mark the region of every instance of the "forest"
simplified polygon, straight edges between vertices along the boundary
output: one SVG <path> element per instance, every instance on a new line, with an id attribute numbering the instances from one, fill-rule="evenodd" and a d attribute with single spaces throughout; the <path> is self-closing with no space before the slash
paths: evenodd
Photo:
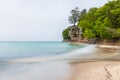
<path id="1" fill-rule="evenodd" d="M 79 18 L 77 24 L 78 27 L 81 27 L 83 32 L 82 37 L 88 39 L 94 38 L 105 39 L 120 39 L 120 0 L 111 0 L 113 1 L 108 1 L 108 3 L 107 3 L 101 7 L 97 8 L 98 7 L 93 7 L 88 10 L 88 11 L 85 9 L 84 9 L 80 11 Z M 63 38 L 65 39 L 70 38 L 68 32 L 68 31 L 69 30 L 65 29 L 62 34 L 63 34 Z"/>

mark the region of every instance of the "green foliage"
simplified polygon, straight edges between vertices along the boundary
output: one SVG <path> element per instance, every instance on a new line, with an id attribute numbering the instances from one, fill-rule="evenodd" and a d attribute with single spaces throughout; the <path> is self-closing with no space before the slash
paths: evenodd
<path id="1" fill-rule="evenodd" d="M 88 39 L 93 38 L 95 38 L 95 34 L 92 30 L 88 29 L 84 29 L 86 30 L 84 31 L 83 36 L 84 36 Z"/>
<path id="2" fill-rule="evenodd" d="M 119 39 L 120 37 L 120 29 L 119 27 L 116 31 L 116 35 L 117 35 Z"/>
<path id="3" fill-rule="evenodd" d="M 62 33 L 63 39 L 70 39 L 69 32 L 68 28 L 67 30 L 66 28 Z"/>
<path id="4" fill-rule="evenodd" d="M 86 11 L 84 10 L 80 12 L 84 12 L 81 16 L 80 14 L 78 25 L 80 27 L 82 27 L 83 31 L 83 37 L 86 38 L 94 38 L 109 39 L 116 38 L 120 38 L 120 0 L 114 0 L 110 1 L 103 6 L 99 8 L 92 8 L 88 10 L 90 11 Z"/>

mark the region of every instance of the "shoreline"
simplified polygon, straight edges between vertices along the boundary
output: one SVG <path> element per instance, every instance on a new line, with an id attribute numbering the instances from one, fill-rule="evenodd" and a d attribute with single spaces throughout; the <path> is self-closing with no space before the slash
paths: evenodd
<path id="1" fill-rule="evenodd" d="M 106 45 L 100 44 L 102 45 L 98 44 L 97 47 L 99 48 L 106 49 L 119 50 L 120 50 L 120 46 L 116 45 Z"/>
<path id="2" fill-rule="evenodd" d="M 120 40 L 118 39 L 110 39 L 112 40 L 100 39 L 93 38 L 91 39 L 82 39 L 74 41 L 69 39 L 68 40 L 66 39 L 62 41 L 65 42 L 70 42 L 72 44 L 90 44 L 97 45 L 97 48 L 109 49 L 113 49 L 118 50 L 120 49 Z"/>
<path id="3" fill-rule="evenodd" d="M 119 50 L 120 50 L 120 45 L 112 44 L 113 45 L 109 44 L 90 44 L 92 45 L 96 45 L 97 48 L 106 49 Z M 72 44 L 87 44 L 89 43 L 81 42 L 69 42 Z"/>
<path id="4" fill-rule="evenodd" d="M 72 73 L 72 75 L 69 80 L 120 80 L 120 57 L 119 59 L 120 54 L 119 56 L 120 50 L 120 46 L 119 42 L 117 45 L 117 42 L 113 43 L 115 42 L 109 43 L 111 42 L 106 43 L 102 42 L 99 42 L 95 44 L 89 44 L 92 45 L 96 45 L 96 47 L 100 53 L 102 52 L 102 54 L 99 55 L 103 57 L 103 59 L 102 59 L 98 57 L 95 59 L 81 60 L 77 60 L 73 62 L 70 63 L 73 75 Z M 90 45 L 86 42 L 83 42 L 69 41 L 72 44 L 86 44 Z"/>
<path id="5" fill-rule="evenodd" d="M 120 61 L 107 61 L 103 60 L 105 61 L 99 61 L 87 62 L 83 62 L 71 63 L 72 72 L 73 74 L 70 79 L 71 80 L 119 80 L 120 78 L 120 67 L 119 69 L 120 65 Z"/>

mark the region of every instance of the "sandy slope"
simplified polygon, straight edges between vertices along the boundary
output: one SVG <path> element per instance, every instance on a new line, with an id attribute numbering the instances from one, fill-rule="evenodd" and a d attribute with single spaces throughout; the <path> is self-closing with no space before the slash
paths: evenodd
<path id="1" fill-rule="evenodd" d="M 98 62 L 91 62 L 77 63 L 73 63 L 72 65 L 73 75 L 70 80 L 120 80 L 120 61 L 100 61 Z"/>

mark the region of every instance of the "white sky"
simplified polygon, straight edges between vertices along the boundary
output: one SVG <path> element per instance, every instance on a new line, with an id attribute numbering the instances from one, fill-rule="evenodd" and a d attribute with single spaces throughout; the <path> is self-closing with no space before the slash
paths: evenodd
<path id="1" fill-rule="evenodd" d="M 76 7 L 79 7 L 80 11 L 81 10 L 85 8 L 88 9 L 92 7 L 99 7 L 106 3 L 108 1 L 106 0 L 0 0 L 0 41 L 57 41 L 62 40 L 62 36 L 61 34 L 63 29 L 64 29 L 70 25 L 68 21 L 68 15 L 70 15 L 70 10 Z"/>

